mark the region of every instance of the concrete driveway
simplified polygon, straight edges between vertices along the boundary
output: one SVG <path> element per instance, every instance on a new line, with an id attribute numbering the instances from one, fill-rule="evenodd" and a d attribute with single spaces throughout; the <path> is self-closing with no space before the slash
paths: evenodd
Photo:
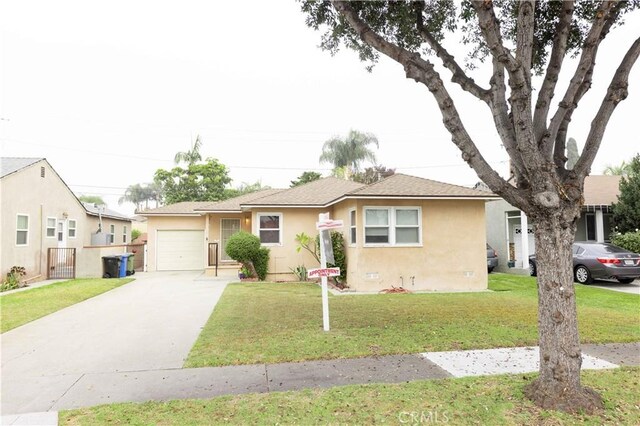
<path id="1" fill-rule="evenodd" d="M 618 282 L 614 281 L 596 280 L 590 285 L 596 287 L 621 292 L 640 295 L 640 280 L 636 279 L 632 283 L 628 284 L 622 284 Z"/>
<path id="2" fill-rule="evenodd" d="M 1 369 L 1 410 L 3 415 L 10 414 L 47 411 L 87 373 L 135 371 L 180 368 L 227 284 L 227 279 L 203 279 L 200 272 L 137 273 L 133 282 L 0 335 L 2 360 Z"/>

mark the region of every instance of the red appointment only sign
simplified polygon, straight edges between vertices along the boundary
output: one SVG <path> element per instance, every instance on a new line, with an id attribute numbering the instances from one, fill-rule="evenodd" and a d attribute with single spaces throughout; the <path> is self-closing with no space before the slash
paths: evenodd
<path id="1" fill-rule="evenodd" d="M 309 278 L 320 277 L 330 277 L 339 276 L 340 274 L 340 268 L 319 268 L 315 269 L 312 269 L 308 270 L 308 276 Z"/>

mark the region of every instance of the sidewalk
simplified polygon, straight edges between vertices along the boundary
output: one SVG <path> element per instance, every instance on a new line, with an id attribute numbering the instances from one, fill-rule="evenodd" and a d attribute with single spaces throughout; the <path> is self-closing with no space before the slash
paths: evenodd
<path id="1" fill-rule="evenodd" d="M 51 413 L 61 410 L 121 402 L 136 402 L 193 398 L 210 398 L 228 394 L 260 393 L 372 383 L 401 383 L 416 380 L 532 372 L 538 370 L 538 347 L 444 352 L 431 352 L 419 354 L 275 364 L 265 364 L 185 369 L 165 369 L 83 374 L 81 378 L 69 386 L 61 396 L 48 407 L 43 407 L 44 413 L 30 413 L 30 417 L 40 415 L 52 419 Z M 640 342 L 623 344 L 583 345 L 583 369 L 600 369 L 640 365 Z M 2 424 L 30 425 L 27 416 L 2 416 Z M 42 423 L 45 417 L 35 417 Z"/>

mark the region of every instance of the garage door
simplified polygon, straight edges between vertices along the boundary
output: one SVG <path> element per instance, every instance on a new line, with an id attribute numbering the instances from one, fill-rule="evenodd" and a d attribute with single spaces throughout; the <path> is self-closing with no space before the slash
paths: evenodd
<path id="1" fill-rule="evenodd" d="M 157 270 L 200 270 L 204 269 L 204 231 L 200 230 L 165 230 L 157 232 Z"/>

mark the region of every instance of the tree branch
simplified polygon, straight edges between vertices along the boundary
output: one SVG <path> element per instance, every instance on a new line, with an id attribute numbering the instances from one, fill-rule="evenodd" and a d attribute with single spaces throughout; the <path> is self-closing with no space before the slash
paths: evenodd
<path id="1" fill-rule="evenodd" d="M 580 88 L 584 87 L 583 83 L 590 69 L 592 69 L 595 61 L 595 56 L 597 49 L 603 38 L 602 36 L 603 30 L 608 24 L 613 24 L 612 19 L 615 20 L 617 8 L 611 9 L 617 1 L 606 1 L 601 4 L 596 13 L 593 24 L 585 41 L 577 70 L 572 78 L 563 98 L 558 107 L 556 112 L 551 120 L 548 131 L 542 139 L 541 147 L 541 151 L 544 152 L 547 158 L 551 158 L 552 145 L 555 140 L 559 129 L 563 122 L 568 110 L 575 107 Z"/>
<path id="2" fill-rule="evenodd" d="M 566 53 L 568 40 L 574 9 L 574 1 L 563 1 L 559 19 L 556 29 L 553 45 L 543 83 L 540 89 L 537 100 L 533 119 L 534 133 L 537 141 L 540 142 L 546 130 L 546 124 L 551 102 L 561 69 L 564 57 Z"/>
<path id="3" fill-rule="evenodd" d="M 628 81 L 630 73 L 635 63 L 640 55 L 640 38 L 639 36 L 630 47 L 613 77 L 610 85 L 598 112 L 591 123 L 591 128 L 584 147 L 583 151 L 574 168 L 575 173 L 581 178 L 588 174 L 600 146 L 605 129 L 612 114 L 619 103 L 627 97 L 628 93 Z"/>
<path id="4" fill-rule="evenodd" d="M 517 190 L 498 175 L 485 160 L 466 131 L 453 101 L 446 89 L 442 80 L 430 62 L 423 59 L 417 54 L 409 51 L 389 42 L 375 32 L 363 21 L 359 17 L 356 11 L 350 6 L 348 1 L 331 0 L 334 7 L 365 42 L 387 56 L 395 60 L 404 66 L 407 77 L 424 84 L 434 95 L 443 117 L 443 123 L 452 136 L 453 141 L 462 153 L 463 158 L 492 190 L 503 197 L 512 204 L 521 208 L 528 206 L 527 200 L 519 194 Z"/>
<path id="5" fill-rule="evenodd" d="M 423 6 L 416 11 L 416 26 L 419 33 L 424 40 L 441 60 L 443 64 L 452 74 L 451 81 L 459 85 L 464 90 L 472 94 L 480 100 L 489 103 L 490 98 L 489 91 L 479 86 L 473 79 L 468 76 L 455 60 L 455 59 L 433 36 L 423 25 L 422 12 L 424 5 L 424 1 L 417 3 Z"/>

